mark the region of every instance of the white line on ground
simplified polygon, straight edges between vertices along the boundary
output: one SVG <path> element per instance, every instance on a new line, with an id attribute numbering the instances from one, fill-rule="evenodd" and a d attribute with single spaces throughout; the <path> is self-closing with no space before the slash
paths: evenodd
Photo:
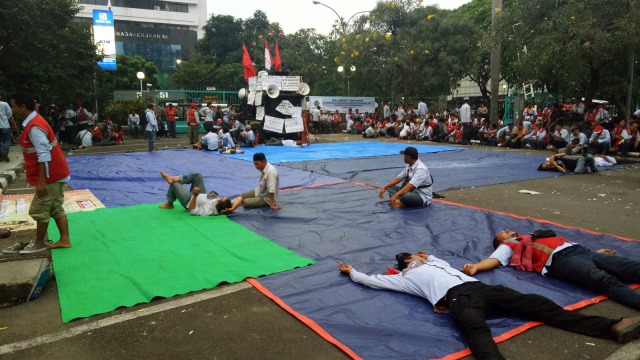
<path id="1" fill-rule="evenodd" d="M 157 305 L 145 308 L 144 311 L 133 311 L 123 314 L 113 316 L 90 323 L 82 325 L 54 333 L 45 335 L 30 339 L 0 346 L 0 355 L 12 353 L 33 347 L 72 337 L 89 331 L 124 322 L 130 320 L 183 306 L 229 294 L 235 292 L 252 287 L 249 282 L 243 282 L 223 286 L 201 293 L 184 297 Z"/>

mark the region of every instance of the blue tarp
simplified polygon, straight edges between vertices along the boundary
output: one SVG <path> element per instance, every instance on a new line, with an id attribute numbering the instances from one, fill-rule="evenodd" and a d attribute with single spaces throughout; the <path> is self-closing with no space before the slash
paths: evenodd
<path id="1" fill-rule="evenodd" d="M 79 156 L 67 158 L 71 173 L 71 180 L 67 183 L 74 189 L 88 189 L 108 207 L 114 207 L 156 203 L 164 200 L 168 186 L 158 172 L 163 171 L 171 175 L 179 175 L 191 172 L 199 172 L 203 174 L 208 192 L 214 190 L 224 197 L 238 195 L 258 186 L 259 182 L 259 173 L 251 162 L 243 161 L 222 156 L 212 156 L 203 152 L 194 150 L 164 150 L 156 153 L 139 152 L 132 153 Z M 281 188 L 299 187 L 342 180 L 308 172 L 278 167 Z"/>
<path id="2" fill-rule="evenodd" d="M 434 191 L 440 191 L 542 178 L 558 176 L 560 173 L 537 171 L 538 165 L 546 160 L 549 154 L 545 154 L 470 149 L 465 151 L 452 151 L 423 154 L 418 156 L 429 168 L 434 178 Z M 380 187 L 385 185 L 402 171 L 405 166 L 402 155 L 379 157 L 368 157 L 349 159 L 294 162 L 282 164 L 284 166 L 307 171 L 311 171 L 319 174 Z"/>
<path id="3" fill-rule="evenodd" d="M 260 283 L 298 312 L 313 320 L 361 357 L 368 359 L 412 359 L 439 358 L 465 349 L 467 345 L 448 314 L 436 314 L 426 300 L 401 293 L 370 289 L 354 283 L 338 271 L 338 262 L 345 262 L 368 274 L 384 273 L 395 264 L 395 254 L 405 251 L 413 252 L 421 250 L 444 259 L 456 268 L 485 259 L 493 251 L 492 240 L 495 233 L 505 229 L 528 233 L 540 228 L 551 228 L 558 234 L 593 249 L 606 248 L 617 249 L 618 255 L 640 260 L 640 243 L 624 241 L 610 235 L 599 235 L 496 213 L 437 202 L 426 208 L 391 209 L 387 200 L 378 198 L 378 190 L 350 183 L 339 184 L 281 192 L 282 210 L 243 210 L 231 215 L 230 219 L 271 240 L 317 262 L 314 266 L 260 278 Z M 545 278 L 536 273 L 501 268 L 475 276 L 487 284 L 502 284 L 522 292 L 544 295 L 565 306 L 601 295 L 554 279 Z M 488 318 L 493 335 L 498 336 L 527 322 L 520 319 Z"/>
<path id="4" fill-rule="evenodd" d="M 361 142 L 327 143 L 314 144 L 302 148 L 298 147 L 270 146 L 259 146 L 255 148 L 241 148 L 246 152 L 242 154 L 238 154 L 220 155 L 251 161 L 254 153 L 261 152 L 265 153 L 268 161 L 272 163 L 279 163 L 301 161 L 353 158 L 372 156 L 397 155 L 408 146 L 412 146 L 416 147 L 419 153 L 428 153 L 452 151 L 462 149 L 456 147 L 432 145 L 424 145 L 369 141 L 359 141 Z"/>

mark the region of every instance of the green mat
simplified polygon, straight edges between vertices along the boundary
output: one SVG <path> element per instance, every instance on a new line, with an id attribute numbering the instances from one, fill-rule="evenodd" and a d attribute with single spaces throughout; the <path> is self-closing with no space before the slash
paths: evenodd
<path id="1" fill-rule="evenodd" d="M 225 216 L 206 217 L 190 216 L 178 203 L 174 210 L 159 209 L 157 204 L 98 209 L 91 212 L 68 213 L 72 248 L 52 250 L 54 269 L 57 281 L 62 318 L 65 323 L 77 318 L 108 312 L 122 306 L 128 307 L 140 303 L 148 302 L 155 297 L 168 297 L 214 287 L 223 282 L 233 283 L 252 277 L 271 274 L 309 265 L 315 263 L 231 221 Z M 60 238 L 53 221 L 48 231 L 52 239 Z"/>

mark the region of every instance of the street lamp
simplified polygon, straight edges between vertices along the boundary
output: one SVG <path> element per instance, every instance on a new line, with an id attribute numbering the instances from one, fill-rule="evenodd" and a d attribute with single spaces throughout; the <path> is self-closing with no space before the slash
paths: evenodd
<path id="1" fill-rule="evenodd" d="M 137 77 L 140 81 L 141 97 L 142 98 L 143 87 L 142 82 L 142 81 L 145 77 L 145 76 L 144 72 L 138 72 L 137 75 Z"/>
<path id="2" fill-rule="evenodd" d="M 352 65 L 349 69 L 350 70 L 352 74 L 346 77 L 347 81 L 347 96 L 350 96 L 350 79 L 354 74 L 356 70 L 356 67 Z M 343 77 L 343 86 L 344 84 L 344 80 L 345 76 L 344 74 L 345 70 L 343 66 L 339 66 L 337 69 L 338 72 L 342 73 Z"/>
<path id="3" fill-rule="evenodd" d="M 178 66 L 181 65 L 182 61 L 182 59 L 176 59 L 176 63 Z"/>
<path id="4" fill-rule="evenodd" d="M 335 10 L 331 7 L 319 1 L 313 0 L 315 1 L 312 1 L 314 5 L 321 5 L 326 7 L 333 11 L 335 13 L 339 20 L 343 35 L 347 34 L 346 33 L 346 29 L 347 25 L 355 15 L 362 13 L 368 12 L 370 11 L 360 11 L 355 13 L 345 22 L 343 18 L 338 14 L 336 10 Z"/>

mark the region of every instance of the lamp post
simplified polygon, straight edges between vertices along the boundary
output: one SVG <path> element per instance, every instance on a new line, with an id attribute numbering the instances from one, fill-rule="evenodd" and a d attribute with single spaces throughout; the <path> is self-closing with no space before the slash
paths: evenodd
<path id="1" fill-rule="evenodd" d="M 314 0 L 313 3 L 315 5 L 320 5 L 324 6 L 328 8 L 334 12 L 338 18 L 342 29 L 342 34 L 345 35 L 346 33 L 346 28 L 348 24 L 353 18 L 355 15 L 367 12 L 371 12 L 369 11 L 360 11 L 355 13 L 345 22 L 343 18 L 338 14 L 336 10 L 335 10 L 331 7 L 319 1 Z"/>
<path id="2" fill-rule="evenodd" d="M 347 96 L 350 96 L 350 79 L 354 74 L 355 76 L 356 67 L 352 65 L 349 69 L 351 71 L 351 75 L 347 76 L 346 75 L 347 83 Z M 344 88 L 344 82 L 345 74 L 344 76 L 345 71 L 344 66 L 339 66 L 337 69 L 338 72 L 342 73 L 343 77 L 343 90 Z"/>
<path id="3" fill-rule="evenodd" d="M 145 76 L 144 72 L 138 72 L 137 75 L 138 80 L 139 78 L 140 84 L 141 94 L 141 98 L 142 100 L 142 96 L 143 88 L 142 81 L 145 77 Z"/>

